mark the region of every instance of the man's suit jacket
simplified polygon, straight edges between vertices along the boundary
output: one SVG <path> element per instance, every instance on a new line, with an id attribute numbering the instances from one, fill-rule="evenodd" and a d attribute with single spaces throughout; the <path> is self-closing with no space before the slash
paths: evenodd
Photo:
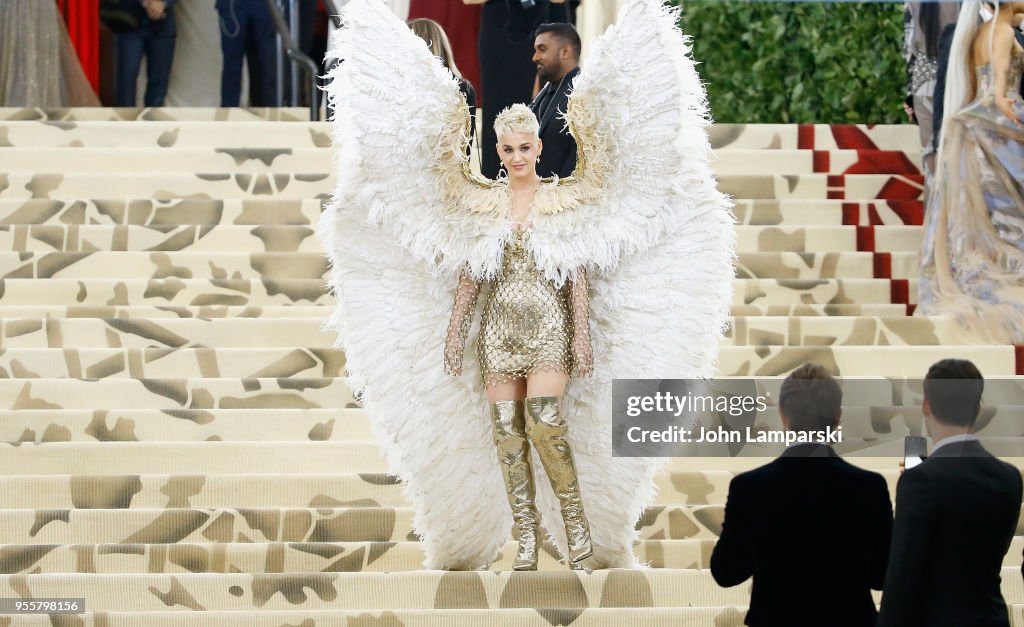
<path id="1" fill-rule="evenodd" d="M 560 114 L 565 112 L 573 81 L 580 71 L 578 67 L 569 72 L 558 84 L 547 83 L 530 105 L 531 110 L 536 114 L 540 123 L 539 136 L 543 143 L 542 153 L 537 166 L 537 172 L 542 177 L 558 176 L 564 179 L 572 174 L 576 167 L 577 147 L 576 142 L 560 118 Z M 540 107 L 548 100 L 550 95 L 550 101 L 541 112 Z"/>
<path id="2" fill-rule="evenodd" d="M 711 573 L 719 584 L 728 588 L 753 577 L 752 595 L 745 623 L 752 626 L 819 627 L 874 626 L 876 611 L 870 588 L 881 589 L 885 574 L 892 526 L 892 509 L 887 485 L 882 475 L 857 468 L 838 457 L 830 447 L 814 444 L 792 446 L 779 458 L 763 467 L 735 476 L 730 485 L 722 531 L 711 557 Z"/>
<path id="3" fill-rule="evenodd" d="M 905 472 L 898 483 L 892 546 L 878 626 L 902 627 L 1009 626 L 1008 612 L 999 586 L 1002 563 L 1016 529 L 1022 503 L 1022 476 L 1016 468 L 992 457 L 977 440 L 947 444 L 937 449 L 931 457 L 918 466 Z"/>

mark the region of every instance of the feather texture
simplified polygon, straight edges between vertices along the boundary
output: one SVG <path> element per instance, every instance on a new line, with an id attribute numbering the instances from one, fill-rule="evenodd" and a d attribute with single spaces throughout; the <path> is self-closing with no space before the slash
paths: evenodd
<path id="1" fill-rule="evenodd" d="M 391 470 L 405 482 L 406 495 L 416 510 L 415 529 L 425 542 L 427 568 L 481 568 L 490 563 L 509 534 L 511 517 L 495 455 L 477 361 L 466 358 L 462 378 L 443 375 L 443 341 L 459 271 L 468 266 L 478 280 L 496 275 L 510 227 L 506 220 L 510 199 L 507 185 L 472 175 L 465 159 L 468 113 L 453 77 L 378 0 L 363 0 L 346 10 L 347 25 L 334 56 L 345 60 L 332 74 L 330 96 L 336 108 L 335 137 L 339 149 L 337 189 L 318 230 L 332 263 L 331 284 L 340 304 L 330 322 L 346 355 L 350 385 L 359 392 Z M 591 268 L 591 333 L 595 358 L 593 378 L 571 381 L 563 404 L 595 547 L 592 566 L 635 567 L 635 523 L 653 497 L 658 460 L 612 457 L 612 378 L 705 378 L 713 375 L 732 296 L 734 233 L 728 198 L 718 192 L 710 161 L 706 96 L 675 13 L 659 0 L 636 0 L 625 5 L 616 24 L 595 42 L 588 65 L 577 78 L 565 119 L 581 147 L 580 165 L 572 178 L 544 180 L 535 201 L 531 253 L 548 278 L 561 284 L 580 267 Z M 550 537 L 565 555 L 565 536 L 557 503 L 537 462 L 538 504 Z"/>

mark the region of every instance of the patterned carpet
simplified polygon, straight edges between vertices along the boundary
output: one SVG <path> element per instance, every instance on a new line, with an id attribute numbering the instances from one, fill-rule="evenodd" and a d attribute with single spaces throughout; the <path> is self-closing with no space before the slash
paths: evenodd
<path id="1" fill-rule="evenodd" d="M 423 572 L 422 551 L 412 531 L 412 513 L 378 453 L 368 422 L 341 378 L 345 359 L 320 327 L 334 303 L 323 287 L 326 265 L 314 233 L 322 202 L 334 187 L 328 126 L 304 122 L 302 110 L 0 109 L 0 441 L 0 598 L 82 597 L 88 613 L 77 616 L 0 616 L 0 625 L 420 626 L 475 625 L 741 625 L 750 585 L 721 590 L 705 568 L 720 527 L 729 478 L 763 460 L 677 458 L 658 478 L 659 500 L 639 521 L 638 556 L 652 567 L 644 571 L 569 572 L 546 546 L 538 573 L 509 573 L 515 545 L 509 541 L 491 572 Z M 778 375 L 813 359 L 844 375 L 920 375 L 942 356 L 967 355 L 989 376 L 1024 373 L 1024 353 L 1011 346 L 970 346 L 952 320 L 913 317 L 922 218 L 920 161 L 915 127 L 720 125 L 712 129 L 722 187 L 737 198 L 738 261 L 733 326 L 722 347 L 722 375 Z M 1017 624 L 1024 625 L 1024 583 L 1020 578 L 1024 523 L 1004 563 L 1003 589 Z M 850 439 L 905 432 L 920 424 L 920 413 L 910 411 L 880 420 L 854 420 Z M 854 462 L 882 471 L 895 488 L 895 458 L 863 457 Z M 1024 406 L 999 410 L 1024 416 Z"/>

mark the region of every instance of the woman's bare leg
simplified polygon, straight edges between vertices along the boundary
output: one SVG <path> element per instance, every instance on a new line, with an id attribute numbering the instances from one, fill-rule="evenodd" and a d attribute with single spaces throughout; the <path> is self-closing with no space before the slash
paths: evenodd
<path id="1" fill-rule="evenodd" d="M 486 387 L 486 392 L 489 403 L 494 403 L 500 400 L 512 400 L 521 401 L 526 398 L 527 390 L 527 379 L 520 378 L 509 382 L 496 382 L 491 384 Z"/>

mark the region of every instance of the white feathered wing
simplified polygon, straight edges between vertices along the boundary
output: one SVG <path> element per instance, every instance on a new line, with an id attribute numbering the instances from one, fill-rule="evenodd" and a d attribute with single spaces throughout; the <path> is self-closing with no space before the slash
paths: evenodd
<path id="1" fill-rule="evenodd" d="M 454 379 L 443 374 L 443 343 L 459 270 L 498 221 L 445 212 L 448 190 L 438 162 L 444 146 L 461 145 L 468 113 L 456 83 L 416 36 L 378 0 L 361 0 L 345 9 L 346 26 L 333 56 L 344 60 L 333 73 L 329 95 L 336 108 L 335 125 L 339 177 L 334 201 L 321 218 L 318 234 L 332 262 L 330 282 L 339 304 L 329 324 L 339 332 L 338 344 L 345 352 L 350 386 L 359 394 L 391 472 L 404 482 L 405 496 L 415 509 L 414 529 L 424 542 L 427 569 L 473 569 L 489 565 L 510 533 L 510 514 L 492 443 L 476 361 L 467 358 L 463 377 Z M 460 149 L 447 148 L 449 160 Z"/>
<path id="2" fill-rule="evenodd" d="M 611 379 L 709 378 L 714 375 L 721 340 L 731 306 L 735 233 L 729 200 L 717 190 L 706 126 L 710 124 L 705 91 L 696 71 L 687 40 L 677 27 L 678 11 L 665 7 L 660 0 L 634 0 L 623 7 L 614 26 L 594 42 L 588 62 L 576 81 L 566 118 L 582 146 L 600 147 L 596 154 L 587 154 L 582 168 L 597 168 L 603 181 L 598 201 L 583 200 L 577 208 L 538 218 L 532 244 L 539 264 L 546 268 L 594 267 L 591 298 L 594 380 L 572 380 L 564 404 L 585 506 L 595 544 L 594 566 L 635 567 L 635 524 L 655 495 L 654 478 L 660 459 L 612 457 Z M 565 542 L 555 499 L 549 490 L 542 490 L 540 499 L 546 526 L 564 555 Z"/>
<path id="3" fill-rule="evenodd" d="M 461 379 L 446 378 L 442 370 L 443 340 L 458 270 L 468 264 L 479 278 L 494 275 L 500 261 L 508 197 L 506 187 L 470 175 L 464 159 L 465 105 L 453 80 L 422 44 L 376 0 L 367 0 L 349 8 L 347 29 L 335 56 L 344 59 L 329 90 L 337 110 L 335 128 L 340 153 L 336 200 L 322 218 L 320 233 L 333 263 L 331 282 L 340 303 L 332 320 L 345 350 L 351 385 L 360 392 L 392 471 L 406 482 L 406 495 L 416 509 L 415 529 L 425 542 L 428 568 L 473 568 L 489 564 L 508 535 L 510 515 L 493 448 L 476 361 L 468 358 Z M 590 268 L 595 377 L 571 382 L 564 403 L 584 501 L 596 545 L 592 566 L 634 567 L 635 522 L 653 497 L 657 460 L 611 457 L 611 378 L 695 378 L 712 376 L 731 299 L 733 228 L 727 200 L 717 191 L 710 161 L 706 99 L 684 38 L 675 26 L 677 15 L 658 0 L 636 0 L 624 7 L 615 26 L 596 42 L 588 64 L 577 80 L 566 118 L 584 154 L 574 178 L 542 185 L 530 248 L 547 276 L 560 282 L 582 265 Z M 539 504 L 552 539 L 565 554 L 565 537 L 558 510 L 540 464 L 536 464 Z"/>

